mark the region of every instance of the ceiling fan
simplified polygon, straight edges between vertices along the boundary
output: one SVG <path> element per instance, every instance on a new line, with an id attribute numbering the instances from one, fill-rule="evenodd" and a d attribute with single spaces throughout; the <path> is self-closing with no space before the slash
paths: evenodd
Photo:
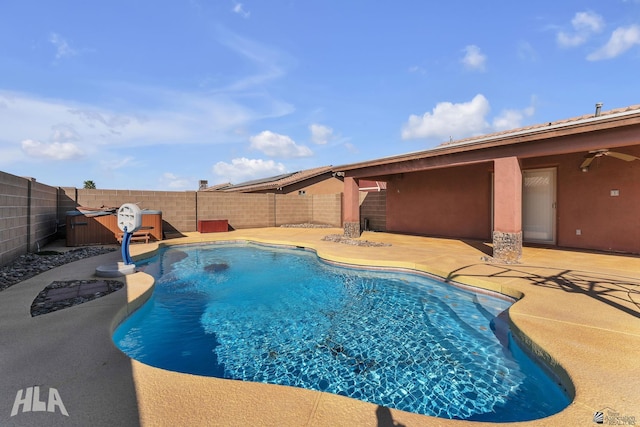
<path id="1" fill-rule="evenodd" d="M 588 169 L 593 160 L 596 158 L 604 156 L 608 156 L 612 157 L 626 161 L 640 160 L 640 158 L 632 155 L 611 151 L 607 149 L 600 149 L 598 150 L 594 150 L 589 152 L 589 154 L 585 156 L 585 159 L 580 166 L 583 171 L 589 170 Z"/>

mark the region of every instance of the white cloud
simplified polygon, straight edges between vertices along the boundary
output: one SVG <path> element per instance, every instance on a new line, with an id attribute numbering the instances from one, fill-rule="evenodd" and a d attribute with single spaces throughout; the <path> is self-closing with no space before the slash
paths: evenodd
<path id="1" fill-rule="evenodd" d="M 348 152 L 352 153 L 354 154 L 359 152 L 358 148 L 353 144 L 349 142 L 348 142 L 344 144 L 344 145 Z"/>
<path id="2" fill-rule="evenodd" d="M 66 124 L 56 124 L 51 126 L 51 140 L 58 142 L 73 142 L 78 141 L 81 139 L 80 137 L 72 125 Z"/>
<path id="3" fill-rule="evenodd" d="M 593 12 L 588 11 L 586 12 L 577 12 L 572 21 L 572 25 L 575 30 L 579 31 L 600 32 L 604 27 L 604 22 L 601 16 Z"/>
<path id="4" fill-rule="evenodd" d="M 255 73 L 246 77 L 242 77 L 225 89 L 232 91 L 242 90 L 262 85 L 268 82 L 285 76 L 286 72 L 286 64 L 293 62 L 293 59 L 288 55 L 269 46 L 241 36 L 219 26 L 218 31 L 218 41 L 225 46 L 248 61 L 256 69 Z"/>
<path id="5" fill-rule="evenodd" d="M 492 127 L 494 131 L 501 131 L 515 129 L 521 127 L 523 119 L 527 117 L 531 117 L 535 113 L 535 109 L 532 105 L 522 110 L 516 110 L 512 109 L 504 110 L 495 118 L 494 118 L 492 123 Z"/>
<path id="6" fill-rule="evenodd" d="M 250 159 L 242 157 L 234 159 L 230 163 L 222 162 L 216 163 L 213 167 L 213 173 L 221 178 L 221 181 L 235 183 L 243 182 L 248 180 L 287 173 L 285 166 L 281 163 L 277 163 L 272 160 Z"/>
<path id="7" fill-rule="evenodd" d="M 311 124 L 309 127 L 311 133 L 311 137 L 312 141 L 316 144 L 322 145 L 327 144 L 327 142 L 333 138 L 333 129 L 329 127 L 323 125 L 315 124 Z"/>
<path id="8" fill-rule="evenodd" d="M 284 76 L 284 65 L 290 62 L 290 57 L 277 50 L 238 36 L 223 29 L 218 32 L 218 40 L 248 62 L 249 69 L 255 69 L 252 73 L 208 91 L 188 92 L 158 87 L 107 81 L 96 85 L 97 99 L 106 99 L 105 93 L 110 94 L 108 99 L 120 101 L 109 105 L 99 102 L 82 102 L 69 98 L 47 98 L 32 94 L 0 90 L 0 152 L 11 153 L 13 161 L 28 162 L 34 159 L 26 155 L 21 143 L 24 139 L 46 143 L 72 143 L 82 148 L 88 159 L 110 158 L 104 150 L 125 147 L 130 150 L 142 146 L 196 144 L 238 143 L 246 140 L 246 131 L 256 121 L 291 114 L 295 109 L 291 104 L 272 97 L 264 87 L 274 79 Z M 50 36 L 51 45 L 57 49 L 58 58 L 79 54 L 57 32 Z M 121 99 L 130 100 L 128 104 L 122 104 Z M 0 162 L 5 163 L 6 155 Z"/>
<path id="9" fill-rule="evenodd" d="M 119 130 L 125 128 L 135 120 L 136 118 L 118 114 L 112 114 L 112 113 L 86 109 L 69 109 L 68 112 L 73 115 L 76 115 L 83 123 L 92 128 L 102 127 L 113 133 L 119 133 Z"/>
<path id="10" fill-rule="evenodd" d="M 408 123 L 404 126 L 402 133 L 402 139 L 435 138 L 442 140 L 459 139 L 494 132 L 515 129 L 523 126 L 524 119 L 533 116 L 535 112 L 536 96 L 532 96 L 530 105 L 522 109 L 505 109 L 493 119 L 490 126 L 486 118 L 490 110 L 489 102 L 482 94 L 478 94 L 470 102 L 455 104 L 448 102 L 438 103 L 431 113 L 425 113 L 422 117 L 414 115 L 410 116 Z"/>
<path id="11" fill-rule="evenodd" d="M 557 33 L 557 42 L 562 47 L 573 47 L 578 46 L 586 42 L 592 34 L 601 32 L 604 27 L 604 22 L 601 16 L 593 12 L 588 11 L 584 12 L 577 12 L 571 22 L 574 32 L 568 33 L 561 31 Z"/>
<path id="12" fill-rule="evenodd" d="M 470 102 L 456 104 L 449 102 L 438 103 L 431 113 L 427 112 L 422 116 L 412 115 L 404 126 L 402 132 L 402 139 L 432 138 L 447 139 L 451 138 L 458 139 L 484 133 L 490 128 L 484 117 L 490 112 L 489 101 L 481 94 L 477 94 Z"/>
<path id="13" fill-rule="evenodd" d="M 83 152 L 79 147 L 72 143 L 68 142 L 60 143 L 62 142 L 44 143 L 34 140 L 28 139 L 21 142 L 22 150 L 29 156 L 36 158 L 40 158 L 54 160 L 66 160 L 80 158 L 85 154 Z"/>
<path id="14" fill-rule="evenodd" d="M 250 16 L 250 12 L 245 10 L 243 4 L 241 3 L 235 3 L 233 9 L 232 9 L 234 13 L 238 14 L 245 18 L 247 18 Z"/>
<path id="15" fill-rule="evenodd" d="M 286 158 L 297 157 L 307 157 L 313 155 L 313 152 L 306 146 L 297 145 L 290 137 L 269 131 L 264 131 L 250 138 L 251 143 L 250 147 L 260 151 L 269 156 L 274 157 L 282 157 Z"/>
<path id="16" fill-rule="evenodd" d="M 172 189 L 174 190 L 191 188 L 195 188 L 195 180 L 178 176 L 170 172 L 166 172 L 161 176 L 160 181 L 163 187 Z"/>
<path id="17" fill-rule="evenodd" d="M 615 58 L 628 50 L 634 46 L 640 44 L 640 26 L 637 25 L 633 25 L 628 27 L 619 27 L 613 32 L 607 44 L 587 56 L 587 60 L 594 61 Z"/>
<path id="18" fill-rule="evenodd" d="M 484 71 L 487 58 L 481 51 L 479 47 L 475 45 L 469 45 L 464 48 L 465 55 L 461 61 L 465 66 L 467 68 L 473 70 Z"/>
<path id="19" fill-rule="evenodd" d="M 522 60 L 533 62 L 535 62 L 538 56 L 536 51 L 530 43 L 525 41 L 518 42 L 517 51 L 518 57 Z"/>
<path id="20" fill-rule="evenodd" d="M 416 65 L 409 67 L 408 71 L 411 73 L 426 74 L 426 69 L 423 68 L 423 67 Z"/>
<path id="21" fill-rule="evenodd" d="M 289 114 L 292 110 L 288 105 L 277 102 L 265 102 L 258 111 L 236 102 L 225 95 L 206 95 L 147 88 L 132 87 L 127 88 L 132 97 L 148 100 L 155 109 L 128 107 L 130 111 L 109 109 L 98 105 L 84 104 L 69 100 L 40 98 L 27 94 L 0 91 L 0 149 L 17 144 L 26 139 L 49 142 L 73 142 L 84 148 L 88 153 L 97 151 L 102 147 L 133 147 L 166 144 L 211 144 L 241 141 L 242 136 L 236 132 L 256 120 Z"/>
<path id="22" fill-rule="evenodd" d="M 112 171 L 120 169 L 127 167 L 132 167 L 140 164 L 140 162 L 136 161 L 133 157 L 129 156 L 119 158 L 116 160 L 101 160 L 100 162 L 102 169 L 108 171 Z"/>
<path id="23" fill-rule="evenodd" d="M 49 38 L 49 42 L 55 46 L 56 50 L 56 59 L 60 59 L 68 57 L 74 56 L 78 53 L 75 49 L 71 48 L 67 41 L 63 37 L 56 33 L 51 33 Z"/>

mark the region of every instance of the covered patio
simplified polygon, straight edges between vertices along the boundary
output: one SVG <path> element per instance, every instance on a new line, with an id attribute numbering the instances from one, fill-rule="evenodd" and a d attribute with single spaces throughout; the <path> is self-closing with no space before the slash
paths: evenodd
<path id="1" fill-rule="evenodd" d="M 344 231 L 347 236 L 358 236 L 361 229 L 358 194 L 359 180 L 385 181 L 387 185 L 386 230 L 391 232 L 454 238 L 489 239 L 492 243 L 492 256 L 503 262 L 518 262 L 522 255 L 523 242 L 560 247 L 640 254 L 640 159 L 640 105 L 584 116 L 441 144 L 433 149 L 342 166 L 334 168 L 345 176 Z"/>

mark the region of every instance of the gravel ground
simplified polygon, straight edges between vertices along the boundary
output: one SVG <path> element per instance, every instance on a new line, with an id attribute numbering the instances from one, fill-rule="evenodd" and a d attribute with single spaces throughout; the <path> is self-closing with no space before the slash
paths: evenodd
<path id="1" fill-rule="evenodd" d="M 302 223 L 298 224 L 284 224 L 279 227 L 283 228 L 335 228 L 333 226 L 322 224 Z"/>
<path id="2" fill-rule="evenodd" d="M 344 235 L 336 234 L 326 235 L 322 240 L 324 241 L 328 241 L 357 246 L 369 247 L 373 247 L 392 246 L 390 244 L 350 238 L 345 237 Z M 299 224 L 284 224 L 280 227 L 287 228 L 334 228 L 336 227 L 322 224 L 303 223 Z"/>
<path id="3" fill-rule="evenodd" d="M 378 242 L 372 242 L 370 241 L 351 238 L 348 238 L 343 235 L 337 234 L 326 235 L 322 240 L 325 241 L 329 241 L 334 242 L 356 246 L 373 247 L 382 247 L 391 246 L 391 244 Z"/>
<path id="4" fill-rule="evenodd" d="M 45 251 L 38 253 L 30 253 L 21 256 L 12 263 L 0 268 L 0 291 L 53 268 L 72 262 L 86 258 L 111 252 L 116 250 L 115 248 L 95 247 L 82 247 L 84 248 L 73 249 L 65 252 Z"/>
<path id="5" fill-rule="evenodd" d="M 67 308 L 93 300 L 109 294 L 118 290 L 124 287 L 124 283 L 116 280 L 75 280 L 73 281 L 57 281 L 53 282 L 42 290 L 34 300 L 31 306 L 31 316 L 34 317 Z M 51 295 L 57 291 L 59 295 Z"/>

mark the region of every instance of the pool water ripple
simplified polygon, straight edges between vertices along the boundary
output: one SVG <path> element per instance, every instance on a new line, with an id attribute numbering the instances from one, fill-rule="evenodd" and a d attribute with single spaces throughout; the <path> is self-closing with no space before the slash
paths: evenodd
<path id="1" fill-rule="evenodd" d="M 146 270 L 157 278 L 153 299 L 120 326 L 113 339 L 121 349 L 132 357 L 158 367 L 197 374 L 293 386 L 339 394 L 389 407 L 439 417 L 491 421 L 514 421 L 545 417 L 562 409 L 570 402 L 558 386 L 521 353 L 518 361 L 508 347 L 517 349 L 516 344 L 506 336 L 495 333 L 494 323 L 498 315 L 509 307 L 510 301 L 462 290 L 419 275 L 343 268 L 322 263 L 313 253 L 300 250 L 267 249 L 244 245 L 230 245 L 222 247 L 201 246 L 169 249 L 146 266 Z"/>

